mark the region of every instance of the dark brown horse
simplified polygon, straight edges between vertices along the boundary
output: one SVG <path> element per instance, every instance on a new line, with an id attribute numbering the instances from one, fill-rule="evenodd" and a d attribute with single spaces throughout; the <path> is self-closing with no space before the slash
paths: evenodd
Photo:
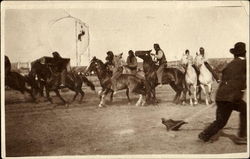
<path id="1" fill-rule="evenodd" d="M 5 85 L 12 89 L 19 91 L 23 94 L 26 92 L 28 92 L 31 96 L 34 101 L 36 101 L 34 94 L 36 92 L 32 92 L 32 90 L 26 87 L 26 84 L 31 85 L 31 84 L 28 79 L 29 78 L 24 77 L 24 76 L 17 72 L 12 72 L 11 69 L 11 64 L 9 59 L 6 55 L 5 57 Z"/>
<path id="2" fill-rule="evenodd" d="M 38 61 L 35 61 L 32 65 L 29 77 L 30 75 L 35 83 L 36 77 L 39 85 L 40 94 L 43 95 L 43 91 L 45 87 L 46 95 L 47 97 L 50 102 L 53 103 L 52 99 L 50 96 L 50 91 L 54 91 L 64 104 L 68 104 L 67 103 L 62 97 L 59 92 L 59 89 L 63 88 L 61 86 L 60 88 L 61 80 L 61 74 L 57 72 L 54 71 L 52 66 L 48 64 L 43 64 Z M 66 76 L 65 85 L 68 88 L 76 93 L 73 98 L 71 102 L 75 101 L 76 98 L 79 93 L 81 94 L 80 102 L 81 102 L 84 96 L 84 91 L 83 93 L 82 86 L 83 82 L 93 90 L 95 90 L 93 83 L 88 80 L 84 75 L 69 71 Z"/>
<path id="3" fill-rule="evenodd" d="M 143 69 L 145 73 L 145 76 L 147 83 L 148 81 L 147 86 L 151 87 L 150 88 L 146 89 L 151 91 L 152 100 L 156 101 L 155 88 L 158 84 L 158 82 L 156 72 L 158 68 L 154 61 L 153 60 L 150 53 L 151 53 L 152 50 L 148 50 L 146 51 L 137 51 L 136 50 L 135 55 L 143 60 Z M 176 93 L 173 102 L 177 103 L 181 102 L 180 101 L 181 94 L 185 88 L 184 72 L 183 74 L 179 69 L 175 68 L 164 68 L 163 76 L 162 78 L 163 84 L 168 84 L 173 88 Z"/>
<path id="4" fill-rule="evenodd" d="M 102 89 L 101 97 L 101 101 L 99 105 L 99 107 L 101 107 L 105 106 L 105 98 L 108 93 L 112 93 L 113 92 L 112 87 L 113 89 L 112 84 L 113 84 L 111 80 L 112 75 L 111 75 L 103 62 L 95 57 L 93 57 L 93 58 L 90 63 L 90 64 L 86 70 L 86 74 L 87 73 L 94 71 L 97 75 L 101 85 Z M 145 93 L 144 81 L 134 75 L 126 74 L 121 74 L 119 78 L 118 76 L 117 83 L 117 89 L 120 90 L 126 89 L 126 93 L 130 103 L 130 100 L 128 94 L 134 92 L 132 93 L 140 94 L 140 97 L 136 104 L 137 106 L 144 105 L 145 103 L 144 99 Z"/>

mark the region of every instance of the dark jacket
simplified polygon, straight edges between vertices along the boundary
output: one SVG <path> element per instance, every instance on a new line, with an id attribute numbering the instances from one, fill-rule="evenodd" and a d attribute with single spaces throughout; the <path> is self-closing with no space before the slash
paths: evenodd
<path id="1" fill-rule="evenodd" d="M 132 69 L 133 70 L 137 69 L 137 60 L 135 56 L 128 56 L 127 59 L 126 63 L 127 63 L 128 68 Z"/>
<path id="2" fill-rule="evenodd" d="M 112 55 L 108 55 L 105 59 L 106 60 L 105 64 L 106 66 L 109 65 L 114 65 L 113 62 L 113 56 Z"/>
<path id="3" fill-rule="evenodd" d="M 156 50 L 156 55 L 158 55 L 160 51 L 162 54 L 162 55 L 161 59 L 158 59 L 159 63 L 159 65 L 164 64 L 166 64 L 167 63 L 166 58 L 164 53 L 161 49 L 157 51 Z"/>
<path id="4" fill-rule="evenodd" d="M 244 59 L 236 58 L 233 60 L 223 69 L 222 73 L 222 77 L 221 82 L 217 91 L 216 96 L 216 101 L 225 101 L 234 102 L 243 98 L 243 94 L 242 90 L 246 89 L 246 60 Z"/>

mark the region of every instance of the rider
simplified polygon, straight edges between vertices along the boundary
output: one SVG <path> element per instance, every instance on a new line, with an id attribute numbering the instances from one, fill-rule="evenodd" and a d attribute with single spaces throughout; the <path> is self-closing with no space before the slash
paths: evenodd
<path id="1" fill-rule="evenodd" d="M 117 58 L 117 63 L 114 69 L 113 70 L 113 74 L 111 78 L 112 84 L 113 84 L 114 96 L 117 92 L 117 80 L 123 72 L 123 66 L 125 65 L 125 61 L 122 59 L 122 55 L 121 53 L 118 60 Z"/>
<path id="2" fill-rule="evenodd" d="M 191 61 L 192 65 L 192 66 L 194 69 L 197 75 L 198 76 L 199 76 L 199 72 L 200 73 L 198 68 L 197 67 L 194 63 L 193 57 L 191 56 L 189 50 L 187 50 L 189 49 L 185 50 L 185 53 L 187 60 Z"/>
<path id="3" fill-rule="evenodd" d="M 166 58 L 164 53 L 160 47 L 159 44 L 155 43 L 154 46 L 154 48 L 156 52 L 155 57 L 157 60 L 158 63 L 159 61 L 159 67 L 156 73 L 157 75 L 159 86 L 160 88 L 162 85 L 162 79 L 164 67 L 165 67 L 167 63 Z"/>
<path id="4" fill-rule="evenodd" d="M 113 52 L 112 51 L 108 51 L 107 53 L 107 57 L 104 59 L 106 60 L 105 65 L 107 69 L 108 67 L 107 71 L 108 70 L 111 75 L 112 73 L 112 72 L 109 68 L 109 66 L 114 66 L 113 60 L 114 56 Z"/>
<path id="5" fill-rule="evenodd" d="M 126 60 L 127 65 L 126 65 L 129 69 L 131 72 L 131 74 L 135 74 L 137 70 L 137 60 L 135 56 L 133 51 L 131 50 L 130 49 L 128 53 L 129 55 L 127 58 L 127 62 Z"/>
<path id="6" fill-rule="evenodd" d="M 61 74 L 61 85 L 59 86 L 64 87 L 66 84 L 66 76 L 67 70 L 65 65 L 63 59 L 58 52 L 56 52 L 56 51 L 52 53 L 54 60 L 55 71 Z"/>
<path id="7" fill-rule="evenodd" d="M 212 68 L 207 61 L 206 57 L 205 56 L 205 51 L 203 47 L 200 47 L 199 52 L 200 50 L 200 55 L 201 55 L 205 65 L 207 68 L 212 74 L 212 75 L 217 82 L 218 84 L 219 82 L 219 78 L 215 72 L 214 72 Z"/>
<path id="8" fill-rule="evenodd" d="M 105 57 L 106 61 L 105 65 L 113 65 L 113 61 L 114 55 L 112 51 L 108 51 L 107 53 L 107 57 L 106 58 Z"/>

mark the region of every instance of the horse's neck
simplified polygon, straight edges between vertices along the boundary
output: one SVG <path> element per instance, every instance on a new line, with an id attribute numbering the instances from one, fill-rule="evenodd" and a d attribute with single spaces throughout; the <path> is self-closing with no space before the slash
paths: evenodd
<path id="1" fill-rule="evenodd" d="M 187 64 L 186 70 L 186 74 L 194 74 L 195 73 L 196 74 L 195 70 L 192 65 L 193 64 L 188 63 L 190 64 Z"/>
<path id="2" fill-rule="evenodd" d="M 200 76 L 209 76 L 207 75 L 212 76 L 212 74 L 205 65 L 204 63 L 203 63 L 200 68 Z"/>
<path id="3" fill-rule="evenodd" d="M 156 67 L 154 62 L 152 61 L 148 61 L 144 60 L 143 63 L 143 68 L 145 73 L 149 73 L 155 71 L 155 67 Z"/>
<path id="4" fill-rule="evenodd" d="M 106 78 L 108 74 L 106 70 L 99 70 L 97 69 L 96 73 L 98 78 L 100 81 Z"/>

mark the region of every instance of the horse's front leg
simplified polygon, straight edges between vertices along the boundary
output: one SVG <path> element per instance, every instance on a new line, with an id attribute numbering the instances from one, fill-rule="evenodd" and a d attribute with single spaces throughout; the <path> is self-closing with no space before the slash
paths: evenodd
<path id="1" fill-rule="evenodd" d="M 205 93 L 205 99 L 206 105 L 209 105 L 208 96 L 208 94 L 207 94 L 205 86 L 202 84 L 203 85 L 200 85 L 202 90 L 203 90 L 204 95 Z"/>
<path id="2" fill-rule="evenodd" d="M 73 98 L 71 103 L 73 103 L 78 95 L 79 93 L 78 89 L 77 91 L 76 89 L 75 94 Z"/>
<path id="3" fill-rule="evenodd" d="M 46 94 L 48 101 L 52 104 L 53 104 L 53 100 L 52 99 L 50 96 L 50 91 L 46 86 L 45 90 L 46 88 Z"/>
<path id="4" fill-rule="evenodd" d="M 194 85 L 194 93 L 193 91 L 194 99 L 194 105 L 197 105 L 198 104 L 197 97 L 197 87 L 198 86 Z"/>
<path id="5" fill-rule="evenodd" d="M 115 91 L 111 90 L 110 99 L 110 103 L 114 102 L 113 101 L 113 96 L 114 92 Z"/>
<path id="6" fill-rule="evenodd" d="M 190 84 L 188 85 L 189 95 L 190 105 L 193 106 L 193 95 L 191 89 L 192 85 Z"/>
<path id="7" fill-rule="evenodd" d="M 128 104 L 129 104 L 130 106 L 131 102 L 129 95 L 129 88 L 127 88 L 126 91 L 126 95 L 129 102 Z"/>
<path id="8" fill-rule="evenodd" d="M 98 106 L 99 107 L 104 107 L 106 105 L 105 102 L 105 98 L 108 93 L 109 93 L 109 89 L 105 89 L 102 94 L 101 96 L 101 100 Z"/>
<path id="9" fill-rule="evenodd" d="M 67 104 L 65 105 L 68 106 L 66 101 L 64 100 L 60 94 L 58 89 L 54 90 L 54 91 L 56 94 L 60 99 L 63 103 L 63 104 Z"/>
<path id="10" fill-rule="evenodd" d="M 83 98 L 85 94 L 82 90 L 81 88 L 79 91 L 81 95 L 81 97 L 79 101 L 81 103 Z"/>
<path id="11" fill-rule="evenodd" d="M 173 101 L 175 104 L 178 96 L 178 89 L 174 82 L 171 82 L 169 83 L 171 87 L 176 93 L 175 97 L 174 97 Z"/>

